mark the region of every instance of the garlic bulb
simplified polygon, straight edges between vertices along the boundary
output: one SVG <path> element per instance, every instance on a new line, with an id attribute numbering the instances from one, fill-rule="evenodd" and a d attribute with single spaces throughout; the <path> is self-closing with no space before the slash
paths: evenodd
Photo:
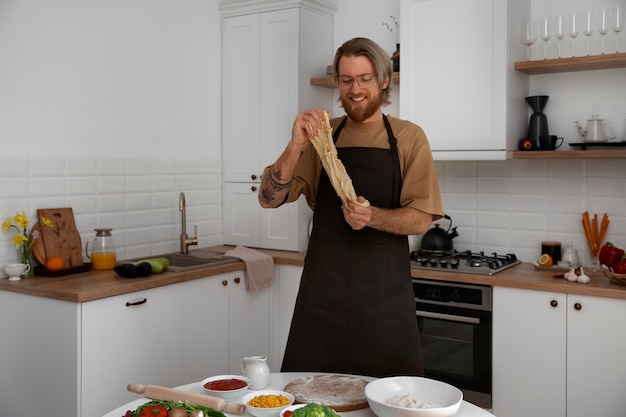
<path id="1" fill-rule="evenodd" d="M 569 272 L 568 272 L 564 274 L 564 278 L 572 282 L 576 281 L 578 277 L 577 276 L 574 270 L 574 268 L 570 268 Z"/>
<path id="2" fill-rule="evenodd" d="M 580 270 L 581 270 L 581 274 L 577 277 L 577 281 L 581 283 L 588 283 L 590 282 L 590 278 L 589 276 L 585 274 L 583 267 L 581 267 Z"/>

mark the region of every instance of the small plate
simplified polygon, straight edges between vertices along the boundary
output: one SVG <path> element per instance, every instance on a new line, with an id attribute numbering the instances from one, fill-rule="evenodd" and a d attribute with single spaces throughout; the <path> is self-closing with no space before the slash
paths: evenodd
<path id="1" fill-rule="evenodd" d="M 582 265 L 580 264 L 575 266 L 571 266 L 567 268 L 561 268 L 557 266 L 559 265 L 554 265 L 550 267 L 543 267 L 536 263 L 533 263 L 534 266 L 536 270 L 540 270 L 554 272 L 568 272 L 570 268 L 579 269 Z"/>

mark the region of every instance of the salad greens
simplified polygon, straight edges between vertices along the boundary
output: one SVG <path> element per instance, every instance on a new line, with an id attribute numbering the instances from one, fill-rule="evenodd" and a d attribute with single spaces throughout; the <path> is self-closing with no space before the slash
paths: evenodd
<path id="1" fill-rule="evenodd" d="M 160 400 L 153 400 L 139 406 L 132 414 L 132 417 L 139 417 L 142 410 L 150 406 L 155 405 L 161 405 L 165 407 L 169 410 L 171 410 L 174 408 L 183 408 L 188 414 L 196 410 L 201 410 L 206 417 L 227 417 L 223 413 L 212 408 L 199 405 L 195 404 L 191 404 L 186 402 L 179 402 Z"/>

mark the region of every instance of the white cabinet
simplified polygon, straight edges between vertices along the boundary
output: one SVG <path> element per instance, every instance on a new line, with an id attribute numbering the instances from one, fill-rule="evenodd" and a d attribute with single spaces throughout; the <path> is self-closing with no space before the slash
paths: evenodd
<path id="1" fill-rule="evenodd" d="M 239 373 L 241 357 L 253 355 L 270 355 L 270 312 L 271 288 L 250 294 L 245 287 L 245 270 L 231 272 L 82 303 L 77 303 L 4 291 L 0 292 L 0 332 L 3 336 L 0 345 L 0 415 L 100 416 L 113 408 L 137 398 L 137 394 L 130 393 L 125 389 L 130 382 L 173 387 L 197 381 L 212 375 Z"/>
<path id="2" fill-rule="evenodd" d="M 272 372 L 279 372 L 281 367 L 290 327 L 303 268 L 302 266 L 280 264 L 275 266 L 275 278 L 272 291 L 272 318 L 269 365 Z"/>
<path id="3" fill-rule="evenodd" d="M 435 160 L 490 159 L 506 159 L 506 150 L 517 149 L 518 140 L 526 135 L 528 110 L 524 98 L 528 92 L 528 77 L 515 71 L 513 64 L 526 53 L 517 38 L 518 23 L 529 16 L 531 3 L 527 0 L 401 0 L 401 51 L 400 116 L 420 125 L 427 133 Z"/>
<path id="4" fill-rule="evenodd" d="M 556 416 L 579 417 L 594 415 L 609 417 L 623 416 L 623 411 L 626 407 L 626 398 L 623 393 L 626 358 L 623 352 L 626 341 L 626 333 L 621 330 L 621 324 L 617 318 L 622 316 L 626 310 L 626 301 L 615 299 L 499 287 L 495 287 L 493 295 L 493 362 L 493 411 L 495 415 L 511 417 L 522 416 Z"/>
<path id="5" fill-rule="evenodd" d="M 165 386 L 177 386 L 181 384 L 181 341 L 185 340 L 181 328 L 181 309 L 180 290 L 177 285 L 170 285 L 92 301 L 81 304 L 82 325 L 81 330 L 81 356 L 82 416 L 91 416 L 102 415 L 112 408 L 136 399 L 138 395 L 125 390 L 129 383 L 149 384 Z"/>
<path id="6" fill-rule="evenodd" d="M 222 131 L 224 182 L 224 243 L 229 244 L 285 250 L 305 251 L 308 240 L 308 223 L 312 213 L 303 199 L 278 209 L 262 209 L 258 203 L 258 187 L 264 167 L 275 161 L 285 148 L 290 138 L 293 121 L 300 110 L 314 107 L 330 108 L 332 103 L 332 91 L 310 87 L 309 79 L 325 72 L 325 67 L 332 62 L 332 17 L 335 7 L 323 1 L 291 1 L 288 7 L 277 1 L 258 1 L 251 5 L 233 4 L 221 5 L 222 21 Z"/>
<path id="7" fill-rule="evenodd" d="M 226 374 L 241 374 L 240 361 L 244 356 L 269 355 L 270 302 L 270 290 L 263 290 L 252 293 L 245 289 L 245 270 L 228 273 L 181 283 L 183 311 L 182 329 L 185 342 L 182 347 L 183 357 L 183 384 L 198 381 L 211 375 Z"/>

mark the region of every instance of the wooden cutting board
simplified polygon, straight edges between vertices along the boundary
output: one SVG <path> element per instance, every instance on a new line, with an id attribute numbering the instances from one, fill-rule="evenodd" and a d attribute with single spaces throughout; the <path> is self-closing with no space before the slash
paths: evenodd
<path id="1" fill-rule="evenodd" d="M 45 251 L 45 255 L 47 259 L 56 256 L 61 257 L 65 262 L 65 268 L 79 266 L 84 264 L 82 254 L 82 244 L 80 236 L 76 227 L 72 208 L 49 208 L 47 209 L 38 209 L 38 214 L 40 225 L 40 230 Z M 49 227 L 43 226 L 43 217 L 52 221 L 53 227 Z"/>

